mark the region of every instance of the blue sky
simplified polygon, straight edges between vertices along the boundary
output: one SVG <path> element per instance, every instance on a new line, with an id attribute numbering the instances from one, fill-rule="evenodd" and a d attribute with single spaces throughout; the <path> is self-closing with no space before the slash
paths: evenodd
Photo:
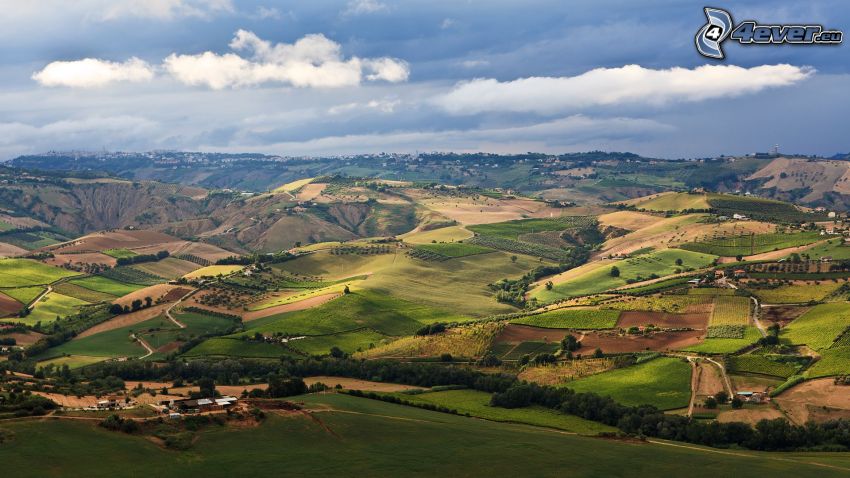
<path id="1" fill-rule="evenodd" d="M 702 1 L 423 1 L 355 0 L 307 2 L 212 0 L 95 0 L 27 2 L 0 0 L 0 38 L 7 46 L 0 60 L 0 159 L 49 150 L 82 149 L 138 150 L 171 149 L 314 155 L 423 151 L 566 152 L 593 150 L 625 150 L 656 157 L 696 157 L 764 151 L 777 142 L 783 151 L 827 155 L 848 151 L 846 112 L 850 106 L 850 57 L 846 45 L 745 47 L 725 42 L 725 61 L 707 60 L 696 53 L 692 38 L 705 21 Z M 818 23 L 830 28 L 850 30 L 850 4 L 835 0 L 802 2 L 752 1 L 711 4 L 728 9 L 736 20 L 753 19 L 763 23 Z"/>

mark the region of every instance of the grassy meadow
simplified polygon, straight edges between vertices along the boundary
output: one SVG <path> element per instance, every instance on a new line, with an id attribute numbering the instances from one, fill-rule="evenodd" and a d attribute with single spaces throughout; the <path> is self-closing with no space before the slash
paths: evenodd
<path id="1" fill-rule="evenodd" d="M 687 475 L 694 478 L 729 476 L 744 471 L 778 478 L 806 476 L 832 477 L 845 476 L 850 468 L 850 459 L 841 454 L 775 454 L 739 451 L 729 453 L 697 446 L 668 445 L 664 442 L 640 444 L 575 436 L 560 431 L 519 424 L 490 422 L 336 394 L 296 397 L 308 407 L 328 410 L 314 413 L 315 419 L 300 416 L 281 417 L 271 413 L 261 426 L 245 428 L 213 427 L 201 430 L 191 451 L 169 451 L 142 437 L 108 431 L 84 420 L 21 421 L 1 425 L 15 436 L 0 448 L 0 459 L 8 469 L 25 470 L 36 477 L 81 476 L 96 478 L 116 476 L 116 470 L 132 471 L 136 476 L 184 477 L 190 474 L 214 478 L 233 476 L 234 470 L 243 475 L 264 476 L 330 474 L 341 476 L 484 476 L 529 475 L 529 463 L 534 463 L 533 475 L 550 476 L 565 473 L 577 478 L 612 476 L 645 477 Z M 440 455 L 440 459 L 422 459 L 428 455 Z"/>

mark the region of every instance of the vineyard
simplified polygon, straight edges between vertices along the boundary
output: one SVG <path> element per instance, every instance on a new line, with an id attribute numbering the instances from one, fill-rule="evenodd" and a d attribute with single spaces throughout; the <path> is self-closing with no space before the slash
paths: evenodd
<path id="1" fill-rule="evenodd" d="M 739 356 L 732 356 L 727 359 L 727 368 L 730 372 L 737 373 L 747 373 L 779 377 L 786 379 L 796 373 L 800 368 L 799 364 L 771 359 L 763 355 L 748 354 Z"/>
<path id="2" fill-rule="evenodd" d="M 750 308 L 751 306 L 749 298 L 745 297 L 731 296 L 718 296 L 714 302 L 714 308 L 710 318 L 709 326 L 736 325 L 745 326 L 749 324 L 750 316 Z"/>
<path id="3" fill-rule="evenodd" d="M 155 285 L 163 282 L 161 278 L 130 267 L 117 267 L 104 271 L 99 275 L 119 282 L 122 282 L 141 285 Z"/>
<path id="4" fill-rule="evenodd" d="M 521 254 L 548 259 L 560 262 L 568 262 L 573 258 L 569 251 L 542 245 L 523 242 L 492 236 L 485 236 L 479 235 L 469 239 L 464 243 L 502 250 L 508 252 Z"/>
<path id="5" fill-rule="evenodd" d="M 808 244 L 816 242 L 821 238 L 818 232 L 810 231 L 811 232 L 787 233 L 757 234 L 705 237 L 693 242 L 680 245 L 682 249 L 721 256 L 751 255 Z"/>
<path id="6" fill-rule="evenodd" d="M 615 327 L 621 313 L 619 310 L 565 308 L 519 318 L 511 321 L 512 324 L 526 325 L 545 328 L 566 329 L 605 329 Z"/>
<path id="7" fill-rule="evenodd" d="M 359 246 L 340 246 L 331 248 L 329 252 L 333 255 L 347 255 L 351 254 L 358 255 L 372 255 L 387 254 L 395 252 L 396 247 L 383 244 L 385 245 Z"/>
<path id="8" fill-rule="evenodd" d="M 551 343 L 535 341 L 526 341 L 518 344 L 506 352 L 501 358 L 504 360 L 513 361 L 521 359 L 525 355 L 533 356 L 546 353 L 553 354 L 558 350 L 559 346 L 557 343 Z"/>
<path id="9" fill-rule="evenodd" d="M 831 295 L 841 287 L 841 284 L 833 282 L 823 282 L 818 283 L 787 285 L 776 287 L 757 289 L 753 289 L 753 293 L 763 302 L 769 304 L 783 304 L 806 303 L 810 301 L 822 301 Z"/>
<path id="10" fill-rule="evenodd" d="M 513 240 L 524 234 L 530 234 L 551 231 L 561 231 L 588 227 L 596 224 L 596 218 L 589 216 L 562 216 L 562 217 L 550 219 L 523 219 L 491 224 L 483 224 L 466 227 L 470 230 L 479 235 Z"/>
<path id="11" fill-rule="evenodd" d="M 442 262 L 450 259 L 494 252 L 493 249 L 472 244 L 462 243 L 438 243 L 434 244 L 426 244 L 417 246 L 408 252 L 408 255 L 421 260 Z"/>
<path id="12" fill-rule="evenodd" d="M 694 296 L 682 295 L 665 295 L 663 296 L 646 296 L 626 299 L 619 301 L 606 304 L 607 308 L 622 310 L 637 310 L 672 313 L 682 313 L 692 306 L 704 306 L 712 302 L 712 297 L 701 295 Z"/>
<path id="13" fill-rule="evenodd" d="M 831 303 L 816 306 L 811 309 L 793 321 L 782 330 L 780 337 L 794 344 L 804 344 L 816 350 L 822 350 L 830 347 L 838 337 L 842 335 L 850 322 L 850 307 L 845 303 Z"/>
<path id="14" fill-rule="evenodd" d="M 707 331 L 706 338 L 717 338 L 730 339 L 735 338 L 739 339 L 744 337 L 746 327 L 742 325 L 719 325 L 717 326 L 708 326 Z"/>
<path id="15" fill-rule="evenodd" d="M 615 364 L 615 358 L 592 358 L 590 359 L 569 360 L 561 363 L 526 367 L 518 376 L 519 379 L 528 381 L 544 385 L 555 386 L 563 384 L 568 381 L 603 372 L 614 368 Z"/>
<path id="16" fill-rule="evenodd" d="M 808 213 L 800 210 L 791 204 L 773 200 L 726 195 L 711 195 L 708 200 L 710 206 L 715 214 L 730 216 L 737 213 L 747 216 L 755 220 L 788 224 L 826 220 L 827 218 L 825 214 Z"/>

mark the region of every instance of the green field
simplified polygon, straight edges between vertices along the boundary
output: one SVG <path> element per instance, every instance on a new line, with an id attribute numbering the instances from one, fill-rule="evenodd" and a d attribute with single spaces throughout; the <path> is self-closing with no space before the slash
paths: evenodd
<path id="1" fill-rule="evenodd" d="M 104 361 L 105 357 L 86 356 L 78 355 L 68 355 L 46 360 L 38 363 L 36 367 L 44 367 L 52 364 L 60 368 L 64 365 L 68 365 L 69 369 L 76 369 Z"/>
<path id="2" fill-rule="evenodd" d="M 675 249 L 667 249 L 627 259 L 620 260 L 591 270 L 580 276 L 559 284 L 555 284 L 552 290 L 538 289 L 533 295 L 543 302 L 547 302 L 566 297 L 583 295 L 602 292 L 626 285 L 628 279 L 648 279 L 654 274 L 661 277 L 675 273 L 677 269 L 691 268 L 698 269 L 710 265 L 716 256 Z M 617 267 L 620 272 L 619 277 L 611 276 L 612 267 Z M 681 259 L 683 263 L 680 267 L 676 263 L 676 259 Z"/>
<path id="3" fill-rule="evenodd" d="M 28 304 L 47 289 L 38 285 L 33 287 L 24 287 L 5 289 L 0 289 L 0 292 L 24 304 Z"/>
<path id="4" fill-rule="evenodd" d="M 416 249 L 424 250 L 436 254 L 451 258 L 455 258 L 494 252 L 493 249 L 475 245 L 455 242 L 456 243 L 448 243 L 426 244 L 416 246 Z"/>
<path id="5" fill-rule="evenodd" d="M 0 283 L 4 287 L 15 287 L 39 285 L 46 285 L 66 277 L 71 277 L 79 274 L 78 272 L 70 271 L 32 260 L 26 259 L 0 259 Z"/>
<path id="6" fill-rule="evenodd" d="M 677 358 L 660 357 L 641 364 L 614 370 L 568 382 L 564 386 L 579 392 L 591 392 L 610 397 L 622 404 L 635 406 L 650 404 L 664 410 L 680 408 L 687 406 L 690 398 L 691 366 L 684 360 Z"/>
<path id="7" fill-rule="evenodd" d="M 686 348 L 683 350 L 694 352 L 714 354 L 728 354 L 736 352 L 758 341 L 762 336 L 757 327 L 749 326 L 744 328 L 744 336 L 741 338 L 706 338 L 703 343 Z"/>
<path id="8" fill-rule="evenodd" d="M 120 282 L 116 280 L 101 276 L 92 276 L 70 281 L 71 284 L 98 292 L 116 297 L 120 297 L 144 288 L 144 286 L 139 284 Z"/>
<path id="9" fill-rule="evenodd" d="M 805 373 L 806 378 L 814 378 L 841 375 L 846 375 L 850 370 L 850 346 L 840 346 L 821 351 L 821 358 L 810 367 Z"/>
<path id="10" fill-rule="evenodd" d="M 785 379 L 795 374 L 800 369 L 798 365 L 791 363 L 785 363 L 775 360 L 771 360 L 763 355 L 750 354 L 728 357 L 726 362 L 728 370 L 733 373 L 747 373 L 779 377 Z"/>
<path id="11" fill-rule="evenodd" d="M 524 234 L 536 233 L 550 231 L 559 231 L 586 226 L 593 223 L 594 218 L 585 216 L 563 216 L 563 217 L 551 219 L 524 219 L 488 224 L 483 224 L 467 226 L 467 229 L 477 234 L 484 236 L 490 236 L 513 240 L 519 240 L 518 237 Z"/>
<path id="12" fill-rule="evenodd" d="M 0 459 L 6 469 L 15 470 L 18 476 L 57 477 L 61 476 L 114 477 L 117 470 L 132 471 L 135 476 L 180 477 L 195 475 L 213 478 L 239 476 L 311 476 L 317 474 L 340 476 L 551 476 L 567 474 L 576 478 L 626 476 L 631 477 L 684 476 L 706 478 L 735 475 L 741 472 L 778 478 L 809 476 L 829 477 L 846 476 L 850 467 L 848 456 L 839 453 L 775 454 L 741 451 L 727 452 L 691 445 L 642 444 L 569 435 L 557 430 L 468 418 L 338 394 L 297 397 L 309 407 L 329 410 L 315 413 L 315 419 L 305 416 L 281 417 L 270 413 L 262 426 L 245 428 L 211 427 L 200 431 L 193 449 L 185 452 L 167 450 L 143 437 L 107 431 L 92 422 L 80 420 L 35 420 L 4 423 L 1 427 L 14 433 L 14 439 L 0 447 Z M 94 460 L 91 450 L 98 450 Z"/>
<path id="13" fill-rule="evenodd" d="M 747 297 L 729 296 L 717 296 L 714 301 L 714 308 L 710 317 L 709 326 L 736 325 L 749 325 L 750 321 L 751 300 Z"/>
<path id="14" fill-rule="evenodd" d="M 786 285 L 774 288 L 756 289 L 750 289 L 758 299 L 764 303 L 771 304 L 783 304 L 806 303 L 810 301 L 821 301 L 827 298 L 839 288 L 842 284 L 830 281 L 825 281 L 818 283 Z"/>
<path id="15" fill-rule="evenodd" d="M 82 338 L 72 340 L 50 349 L 43 354 L 42 359 L 54 358 L 61 355 L 78 355 L 94 357 L 139 357 L 148 353 L 141 345 L 131 340 L 130 334 L 157 327 L 168 326 L 171 322 L 163 318 L 155 318 L 136 324 L 103 332 Z"/>
<path id="16" fill-rule="evenodd" d="M 546 427 L 587 435 L 593 435 L 603 432 L 616 432 L 616 428 L 537 406 L 514 409 L 509 409 L 489 406 L 491 394 L 474 390 L 463 389 L 413 394 L 398 393 L 390 394 L 408 402 L 433 404 L 456 410 L 462 414 L 467 413 L 471 416 L 499 422 L 525 423 L 531 425 Z"/>
<path id="17" fill-rule="evenodd" d="M 814 260 L 818 260 L 823 257 L 830 257 L 835 260 L 839 260 L 850 259 L 850 245 L 845 244 L 842 239 L 832 239 L 824 243 L 816 245 L 807 249 L 800 254 L 806 254 Z"/>
<path id="18" fill-rule="evenodd" d="M 369 330 L 355 330 L 357 331 L 346 332 L 330 335 L 314 336 L 310 336 L 290 342 L 289 346 L 294 349 L 307 355 L 324 355 L 328 354 L 331 348 L 335 346 L 347 353 L 353 353 L 357 351 L 367 350 L 372 347 L 382 345 L 392 339 L 385 335 Z"/>
<path id="19" fill-rule="evenodd" d="M 519 318 L 511 321 L 510 323 L 540 327 L 562 329 L 605 329 L 615 327 L 621 313 L 619 310 L 595 309 L 565 308 Z"/>
<path id="20" fill-rule="evenodd" d="M 225 357 L 266 358 L 294 357 L 299 355 L 291 350 L 281 345 L 277 344 L 262 342 L 246 341 L 233 338 L 213 338 L 205 341 L 183 354 L 186 357 Z"/>
<path id="21" fill-rule="evenodd" d="M 132 285 L 148 286 L 158 284 L 164 282 L 163 278 L 145 272 L 137 269 L 131 266 L 124 266 L 110 269 L 100 273 L 97 277 L 104 277 L 123 284 Z"/>
<path id="22" fill-rule="evenodd" d="M 511 260 L 511 254 L 500 252 L 462 257 L 442 262 L 425 262 L 402 255 L 385 254 L 372 256 L 348 255 L 332 255 L 326 252 L 318 252 L 275 266 L 290 273 L 319 277 L 325 280 L 335 280 L 356 275 L 371 274 L 360 286 L 403 299 L 467 316 L 478 317 L 518 311 L 515 307 L 497 302 L 494 298 L 494 293 L 487 285 L 506 278 L 518 278 L 536 266 L 550 264 L 528 256 L 518 255 L 516 262 Z"/>
<path id="23" fill-rule="evenodd" d="M 728 257 L 740 255 L 745 256 L 810 244 L 821 240 L 822 236 L 816 231 L 806 231 L 808 232 L 741 235 L 708 238 L 690 243 L 683 244 L 679 247 L 687 250 Z"/>
<path id="24" fill-rule="evenodd" d="M 850 325 L 850 304 L 844 303 L 832 303 L 818 305 L 809 310 L 782 329 L 780 337 L 783 341 L 793 344 L 804 344 L 816 350 L 821 350 L 830 347 L 833 343 Z"/>
<path id="25" fill-rule="evenodd" d="M 102 251 L 102 253 L 107 255 L 116 259 L 121 259 L 134 257 L 138 254 L 130 250 L 121 248 L 117 248 L 115 249 L 107 249 Z"/>
<path id="26" fill-rule="evenodd" d="M 32 309 L 32 312 L 23 319 L 17 319 L 17 321 L 27 324 L 34 324 L 38 322 L 45 324 L 55 321 L 57 317 L 64 318 L 78 313 L 81 306 L 88 305 L 89 303 L 79 299 L 54 292 L 43 297 Z"/>
<path id="27" fill-rule="evenodd" d="M 427 323 L 465 321 L 469 318 L 427 306 L 420 305 L 368 290 L 363 290 L 349 294 L 314 308 L 272 316 L 249 322 L 247 334 L 259 332 L 269 335 L 277 332 L 292 335 L 323 335 L 369 328 L 383 334 L 395 336 L 410 335 Z"/>
<path id="28" fill-rule="evenodd" d="M 72 297 L 91 303 L 105 302 L 112 301 L 116 296 L 109 294 L 92 290 L 70 282 L 64 282 L 54 286 L 54 291 L 61 294 Z"/>

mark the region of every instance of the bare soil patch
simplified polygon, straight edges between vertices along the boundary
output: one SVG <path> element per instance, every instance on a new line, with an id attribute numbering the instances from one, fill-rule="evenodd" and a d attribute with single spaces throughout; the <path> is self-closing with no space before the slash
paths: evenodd
<path id="1" fill-rule="evenodd" d="M 518 343 L 527 341 L 559 342 L 569 332 L 565 330 L 541 328 L 531 326 L 512 324 L 508 324 L 502 330 L 496 338 L 495 342 L 499 342 Z"/>
<path id="2" fill-rule="evenodd" d="M 810 309 L 810 307 L 788 306 L 779 306 L 775 307 L 762 307 L 760 320 L 771 323 L 776 323 L 783 327 L 803 314 Z"/>
<path id="3" fill-rule="evenodd" d="M 98 232 L 88 235 L 55 248 L 59 252 L 92 252 L 115 248 L 135 249 L 150 246 L 168 243 L 181 242 L 186 242 L 169 235 L 154 231 L 144 230 L 119 230 L 115 231 Z"/>
<path id="4" fill-rule="evenodd" d="M 680 314 L 659 312 L 643 311 L 626 311 L 621 314 L 617 324 L 618 327 L 628 328 L 634 326 L 643 326 L 651 324 L 657 327 L 670 328 L 683 328 L 706 329 L 710 315 L 706 313 L 688 313 Z"/>
<path id="5" fill-rule="evenodd" d="M 4 334 L 0 334 L 0 338 L 15 338 L 17 345 L 26 346 L 31 345 L 35 343 L 39 340 L 44 337 L 44 335 L 33 331 L 26 333 L 16 332 Z"/>
<path id="6" fill-rule="evenodd" d="M 0 257 L 15 257 L 27 254 L 29 251 L 20 247 L 11 244 L 5 243 L 0 242 Z"/>
<path id="7" fill-rule="evenodd" d="M 782 413 L 769 405 L 758 405 L 756 406 L 747 406 L 744 408 L 735 410 L 733 409 L 722 411 L 716 419 L 720 422 L 742 422 L 754 425 L 764 419 L 770 420 L 785 417 Z"/>
<path id="8" fill-rule="evenodd" d="M 8 296 L 0 292 L 0 317 L 4 317 L 15 314 L 23 308 L 23 304 Z"/>
<path id="9" fill-rule="evenodd" d="M 339 296 L 340 295 L 336 293 L 322 295 L 311 297 L 310 298 L 295 302 L 272 307 L 260 310 L 247 312 L 242 315 L 243 322 L 246 322 L 278 314 L 311 308 L 325 303 Z"/>
<path id="10" fill-rule="evenodd" d="M 808 381 L 791 388 L 773 399 L 795 423 L 801 424 L 810 420 L 821 421 L 845 417 L 850 417 L 850 386 L 835 385 L 832 378 L 826 378 Z"/>
<path id="11" fill-rule="evenodd" d="M 327 185 L 326 183 L 310 183 L 301 188 L 301 189 L 296 196 L 297 201 L 312 201 L 317 197 L 322 194 Z"/>
<path id="12" fill-rule="evenodd" d="M 159 284 L 143 288 L 121 297 L 114 302 L 123 305 L 131 305 L 133 301 L 138 299 L 144 301 L 145 297 L 150 297 L 156 303 L 158 299 L 167 300 L 166 297 L 172 297 L 177 296 L 169 300 L 177 300 L 188 292 L 187 288 L 176 285 L 170 284 Z M 186 291 L 181 294 L 176 292 L 172 293 L 175 290 Z"/>
<path id="13" fill-rule="evenodd" d="M 596 332 L 587 333 L 582 340 L 582 352 L 591 352 L 597 348 L 601 349 L 605 353 L 624 353 L 646 351 L 667 351 L 680 349 L 701 343 L 704 338 L 704 332 L 697 330 L 691 331 L 667 332 L 660 332 L 649 335 L 633 335 L 621 336 Z"/>
<path id="14" fill-rule="evenodd" d="M 117 266 L 117 261 L 115 258 L 99 252 L 93 252 L 91 253 L 65 254 L 53 254 L 55 256 L 44 261 L 47 263 L 56 266 L 62 266 L 68 264 L 100 264 L 112 267 Z"/>
<path id="15" fill-rule="evenodd" d="M 71 340 L 76 340 L 103 332 L 137 324 L 153 318 L 163 313 L 165 309 L 170 305 L 167 304 L 161 304 L 135 312 L 119 315 L 114 318 L 99 324 L 80 333 Z"/>
<path id="16" fill-rule="evenodd" d="M 715 365 L 709 362 L 703 361 L 696 362 L 697 384 L 695 393 L 699 400 L 712 396 L 721 391 L 726 390 L 719 368 Z"/>

